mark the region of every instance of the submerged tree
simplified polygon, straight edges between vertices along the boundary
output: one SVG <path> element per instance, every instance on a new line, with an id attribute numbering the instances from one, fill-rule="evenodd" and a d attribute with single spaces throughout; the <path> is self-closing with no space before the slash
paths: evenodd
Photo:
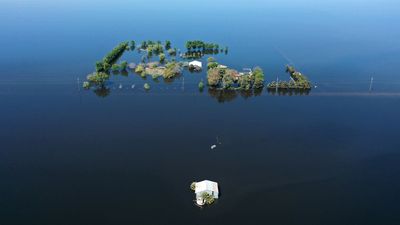
<path id="1" fill-rule="evenodd" d="M 160 63 L 164 63 L 166 58 L 165 53 L 164 55 L 163 53 L 159 55 L 159 59 Z"/>
<path id="2" fill-rule="evenodd" d="M 127 65 L 128 65 L 127 61 L 122 61 L 120 65 L 121 70 L 123 70 L 123 71 L 127 69 Z"/>
<path id="3" fill-rule="evenodd" d="M 253 69 L 254 83 L 253 87 L 256 89 L 260 89 L 264 87 L 264 75 L 263 70 L 259 67 L 257 67 Z"/>
<path id="4" fill-rule="evenodd" d="M 171 43 L 168 39 L 165 43 L 165 49 L 168 50 L 171 48 Z"/>

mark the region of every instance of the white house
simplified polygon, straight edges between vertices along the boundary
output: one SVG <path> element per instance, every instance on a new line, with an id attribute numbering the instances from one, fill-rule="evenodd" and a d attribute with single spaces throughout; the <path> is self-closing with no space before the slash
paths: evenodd
<path id="1" fill-rule="evenodd" d="M 204 203 L 203 194 L 206 193 L 212 196 L 216 199 L 218 199 L 219 194 L 218 183 L 212 181 L 206 180 L 202 181 L 195 184 L 195 187 L 196 201 L 198 205 L 204 205 Z"/>
<path id="2" fill-rule="evenodd" d="M 202 62 L 195 60 L 196 61 L 189 62 L 189 66 L 194 66 L 195 67 L 202 68 Z"/>

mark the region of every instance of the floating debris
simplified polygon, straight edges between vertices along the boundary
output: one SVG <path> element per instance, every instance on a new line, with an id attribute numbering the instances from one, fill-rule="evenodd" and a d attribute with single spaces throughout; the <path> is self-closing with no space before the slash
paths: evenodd
<path id="1" fill-rule="evenodd" d="M 217 146 L 216 145 L 212 145 L 211 148 L 211 150 L 215 149 Z"/>
<path id="2" fill-rule="evenodd" d="M 134 83 L 131 87 L 133 90 L 135 88 L 135 84 Z"/>
<path id="3" fill-rule="evenodd" d="M 122 89 L 123 85 L 122 87 L 122 84 L 119 84 L 119 89 Z"/>

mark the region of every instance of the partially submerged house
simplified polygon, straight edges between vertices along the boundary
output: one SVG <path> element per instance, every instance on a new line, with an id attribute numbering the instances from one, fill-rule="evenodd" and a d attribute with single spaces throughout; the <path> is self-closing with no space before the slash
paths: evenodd
<path id="1" fill-rule="evenodd" d="M 197 67 L 198 68 L 202 69 L 202 62 L 195 60 L 191 62 L 189 62 L 189 66 Z"/>
<path id="2" fill-rule="evenodd" d="M 203 181 L 195 183 L 195 191 L 194 189 L 196 196 L 196 203 L 199 205 L 204 205 L 205 203 L 204 195 L 205 196 L 207 195 L 213 197 L 214 199 L 218 199 L 219 194 L 218 183 L 212 181 L 206 180 Z"/>

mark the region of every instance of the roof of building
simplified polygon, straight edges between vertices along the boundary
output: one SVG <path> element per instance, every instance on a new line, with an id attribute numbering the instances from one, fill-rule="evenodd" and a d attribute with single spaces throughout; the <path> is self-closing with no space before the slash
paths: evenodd
<path id="1" fill-rule="evenodd" d="M 202 67 L 202 62 L 195 60 L 191 62 L 189 62 L 189 65 L 194 65 L 195 66 Z"/>
<path id="2" fill-rule="evenodd" d="M 197 182 L 195 188 L 195 193 L 197 193 L 205 191 L 212 191 L 216 193 L 220 192 L 219 191 L 218 188 L 218 184 L 215 182 L 207 180 L 203 180 L 205 181 Z"/>

